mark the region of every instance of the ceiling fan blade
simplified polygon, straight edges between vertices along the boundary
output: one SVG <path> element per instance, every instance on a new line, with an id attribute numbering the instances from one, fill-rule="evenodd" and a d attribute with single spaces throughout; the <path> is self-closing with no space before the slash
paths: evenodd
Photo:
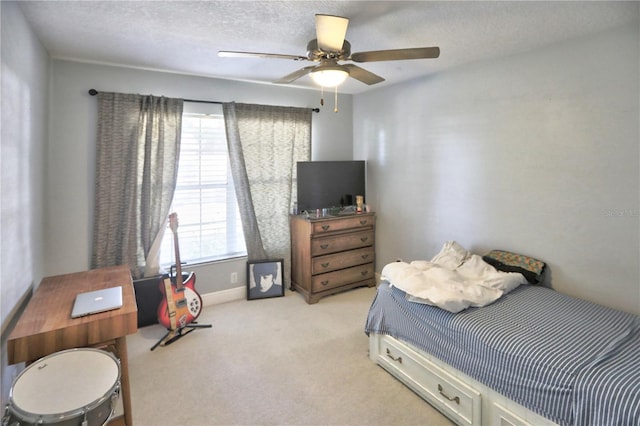
<path id="1" fill-rule="evenodd" d="M 287 84 L 292 82 L 310 73 L 316 66 L 308 66 L 293 72 L 289 74 L 274 82 L 276 84 Z"/>
<path id="2" fill-rule="evenodd" d="M 354 78 L 366 84 L 371 85 L 379 83 L 385 80 L 385 79 L 379 76 L 356 65 L 352 64 L 346 64 L 342 66 L 347 68 L 349 72 L 349 76 Z"/>
<path id="3" fill-rule="evenodd" d="M 350 59 L 355 62 L 365 62 L 384 61 L 405 60 L 435 58 L 439 57 L 440 51 L 439 47 L 424 47 L 420 48 L 410 48 L 406 49 L 384 50 L 353 53 Z"/>
<path id="4" fill-rule="evenodd" d="M 343 45 L 349 21 L 347 18 L 337 16 L 329 15 L 316 14 L 316 34 L 319 48 L 326 52 L 338 52 L 342 50 Z"/>
<path id="5" fill-rule="evenodd" d="M 303 60 L 307 60 L 308 58 L 303 56 L 283 54 L 262 53 L 252 52 L 226 51 L 219 51 L 218 54 L 219 57 L 247 58 L 254 58 L 258 57 L 263 58 L 288 59 L 297 60 L 295 61 Z"/>

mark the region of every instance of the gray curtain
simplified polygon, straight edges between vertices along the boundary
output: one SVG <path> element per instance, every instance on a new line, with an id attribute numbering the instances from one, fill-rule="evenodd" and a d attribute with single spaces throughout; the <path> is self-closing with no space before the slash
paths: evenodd
<path id="1" fill-rule="evenodd" d="M 249 261 L 283 258 L 286 263 L 290 262 L 290 244 L 288 216 L 296 199 L 296 161 L 309 161 L 311 154 L 311 109 L 273 106 L 226 103 L 223 106 L 232 171 L 245 237 Z"/>
<path id="2" fill-rule="evenodd" d="M 158 257 L 160 242 L 165 229 L 176 182 L 179 155 L 183 105 L 183 100 L 132 94 L 98 93 L 98 129 L 96 153 L 96 172 L 93 238 L 92 269 L 123 264 L 129 265 L 134 278 L 158 274 Z"/>

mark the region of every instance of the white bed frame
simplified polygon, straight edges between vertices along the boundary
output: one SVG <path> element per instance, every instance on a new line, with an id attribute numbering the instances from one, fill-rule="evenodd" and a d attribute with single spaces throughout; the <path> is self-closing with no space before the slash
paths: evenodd
<path id="1" fill-rule="evenodd" d="M 369 357 L 458 425 L 528 426 L 557 425 L 549 420 L 514 402 L 456 369 L 423 351 L 389 336 L 371 333 L 369 339 Z"/>

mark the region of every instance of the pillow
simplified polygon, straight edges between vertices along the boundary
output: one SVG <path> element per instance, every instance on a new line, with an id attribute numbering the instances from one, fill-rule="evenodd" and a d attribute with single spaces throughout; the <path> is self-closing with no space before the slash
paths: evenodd
<path id="1" fill-rule="evenodd" d="M 518 272 L 525 276 L 525 277 L 530 284 L 540 284 L 546 265 L 544 262 L 524 255 L 500 250 L 493 250 L 484 255 L 482 259 L 493 266 L 498 270 L 506 272 Z"/>
<path id="2" fill-rule="evenodd" d="M 455 241 L 447 241 L 444 245 L 439 253 L 434 256 L 431 260 L 432 263 L 435 263 L 452 270 L 456 269 L 466 261 L 470 257 L 471 253 L 469 252 Z"/>

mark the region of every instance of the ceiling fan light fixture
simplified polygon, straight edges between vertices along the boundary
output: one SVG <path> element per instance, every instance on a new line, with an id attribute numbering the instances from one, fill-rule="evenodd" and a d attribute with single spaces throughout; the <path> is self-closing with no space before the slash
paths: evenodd
<path id="1" fill-rule="evenodd" d="M 318 85 L 325 87 L 335 87 L 343 83 L 349 75 L 348 71 L 345 67 L 338 65 L 321 65 L 312 70 L 311 77 Z"/>

